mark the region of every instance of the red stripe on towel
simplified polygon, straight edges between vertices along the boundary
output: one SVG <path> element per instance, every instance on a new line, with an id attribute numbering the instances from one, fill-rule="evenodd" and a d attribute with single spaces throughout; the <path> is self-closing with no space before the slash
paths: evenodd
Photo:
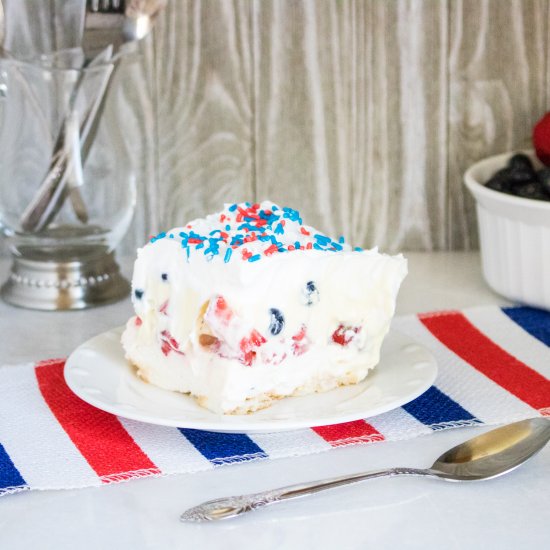
<path id="1" fill-rule="evenodd" d="M 532 407 L 538 410 L 550 407 L 550 381 L 528 366 L 511 355 L 488 338 L 481 332 L 460 312 L 452 311 L 433 315 L 420 315 L 419 318 L 432 334 L 453 352 L 490 379 Z"/>
<path id="2" fill-rule="evenodd" d="M 340 424 L 315 427 L 311 428 L 326 441 L 333 446 L 340 446 L 354 443 L 363 442 L 382 441 L 385 437 L 377 431 L 374 427 L 362 420 L 359 420 Z"/>
<path id="3" fill-rule="evenodd" d="M 115 416 L 100 410 L 84 402 L 73 393 L 66 384 L 63 374 L 64 360 L 37 365 L 35 372 L 39 388 L 50 409 L 79 451 L 102 480 L 107 483 L 116 480 L 159 473 L 161 472 L 135 442 Z"/>

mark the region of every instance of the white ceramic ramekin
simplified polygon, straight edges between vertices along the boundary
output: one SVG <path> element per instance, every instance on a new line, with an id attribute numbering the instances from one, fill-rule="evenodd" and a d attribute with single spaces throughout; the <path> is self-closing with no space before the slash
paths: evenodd
<path id="1" fill-rule="evenodd" d="M 550 309 L 550 202 L 521 198 L 498 192 L 488 188 L 483 185 L 496 171 L 504 167 L 513 153 L 506 153 L 485 159 L 471 166 L 464 175 L 465 183 L 476 200 L 483 272 L 485 279 L 491 288 L 508 299 L 541 308 Z M 541 166 L 532 151 L 527 151 L 527 155 L 532 158 L 537 168 Z"/>

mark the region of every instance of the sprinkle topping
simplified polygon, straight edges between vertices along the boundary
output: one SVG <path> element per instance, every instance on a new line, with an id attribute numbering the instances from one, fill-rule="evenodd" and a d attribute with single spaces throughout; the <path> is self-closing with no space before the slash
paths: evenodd
<path id="1" fill-rule="evenodd" d="M 337 241 L 309 226 L 305 226 L 298 211 L 288 207 L 280 207 L 268 201 L 253 205 L 249 202 L 226 205 L 223 211 L 189 223 L 184 228 L 176 229 L 169 233 L 163 232 L 150 238 L 150 242 L 154 243 L 167 237 L 180 241 L 181 247 L 185 249 L 188 260 L 197 253 L 210 260 L 219 257 L 226 263 L 236 261 L 255 262 L 273 255 L 302 250 L 314 250 L 328 252 L 348 251 L 352 250 L 341 236 Z M 362 250 L 355 247 L 356 252 Z"/>

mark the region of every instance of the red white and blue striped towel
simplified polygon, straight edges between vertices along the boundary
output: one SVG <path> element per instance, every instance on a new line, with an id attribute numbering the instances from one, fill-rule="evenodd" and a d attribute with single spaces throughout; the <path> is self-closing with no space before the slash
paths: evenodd
<path id="1" fill-rule="evenodd" d="M 0 367 L 0 495 L 33 489 L 56 489 L 94 486 L 148 476 L 195 472 L 237 462 L 304 455 L 340 446 L 410 438 L 443 429 L 472 425 L 504 423 L 530 417 L 550 414 L 550 313 L 525 307 L 512 308 L 483 307 L 459 311 L 451 311 L 395 318 L 393 326 L 430 348 L 438 361 L 439 373 L 435 385 L 414 401 L 398 409 L 369 419 L 342 424 L 280 433 L 250 434 L 225 434 L 150 425 L 117 417 L 94 408 L 73 395 L 63 380 L 63 360 L 44 361 L 40 363 Z"/>

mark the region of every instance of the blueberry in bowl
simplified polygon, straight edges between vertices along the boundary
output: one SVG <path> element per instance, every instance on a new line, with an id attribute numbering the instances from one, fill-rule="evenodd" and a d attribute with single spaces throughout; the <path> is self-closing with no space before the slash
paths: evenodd
<path id="1" fill-rule="evenodd" d="M 544 168 L 536 170 L 530 157 L 524 153 L 517 153 L 510 157 L 506 166 L 496 171 L 484 185 L 490 189 L 524 198 L 537 200 L 550 201 L 550 168 Z"/>

